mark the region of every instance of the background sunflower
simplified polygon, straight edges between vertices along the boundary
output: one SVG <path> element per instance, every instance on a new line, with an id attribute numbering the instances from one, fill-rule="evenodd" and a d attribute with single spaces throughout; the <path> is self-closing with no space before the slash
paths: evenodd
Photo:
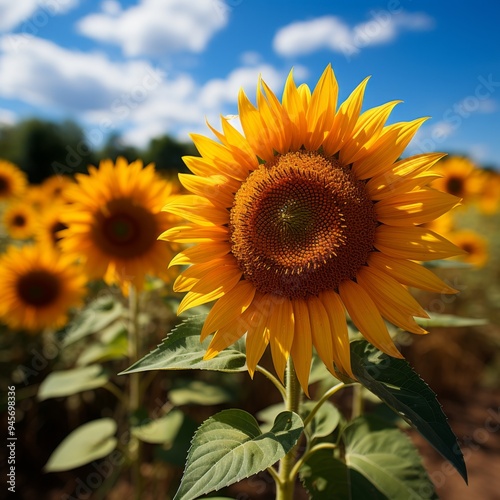
<path id="1" fill-rule="evenodd" d="M 160 211 L 165 199 L 172 191 L 172 185 L 158 176 L 152 163 L 144 168 L 141 161 L 136 161 L 129 164 L 124 158 L 117 158 L 116 165 L 110 160 L 101 161 L 99 168 L 89 167 L 89 175 L 80 174 L 76 176 L 77 184 L 68 188 L 66 194 L 70 205 L 61 217 L 61 222 L 69 227 L 61 233 L 61 245 L 64 253 L 80 260 L 91 278 L 103 278 L 107 283 L 132 284 L 138 289 L 142 289 L 146 275 L 167 276 L 167 265 L 172 255 L 170 245 L 157 241 L 157 236 L 171 225 L 172 216 Z"/>
<path id="2" fill-rule="evenodd" d="M 37 246 L 28 245 L 21 248 L 11 247 L 0 257 L 0 295 L 2 299 L 0 303 L 0 319 L 12 329 L 22 329 L 34 333 L 48 327 L 56 328 L 62 326 L 66 323 L 69 309 L 80 305 L 86 292 L 85 286 L 86 280 L 80 269 L 72 264 L 70 260 L 64 257 L 55 255 Z"/>

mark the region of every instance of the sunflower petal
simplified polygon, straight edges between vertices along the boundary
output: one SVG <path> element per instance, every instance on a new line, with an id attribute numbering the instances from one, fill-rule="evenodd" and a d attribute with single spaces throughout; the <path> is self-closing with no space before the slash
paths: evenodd
<path id="1" fill-rule="evenodd" d="M 301 299 L 297 299 L 292 302 L 295 325 L 295 329 L 291 353 L 296 373 L 304 393 L 308 396 L 308 384 L 311 367 L 312 355 L 312 342 L 311 327 L 309 315 L 309 309 L 305 300 Z"/>
<path id="2" fill-rule="evenodd" d="M 334 363 L 334 350 L 332 337 L 333 335 L 332 329 L 330 325 L 329 318 L 322 301 L 318 298 L 313 296 L 308 299 L 307 302 L 310 314 L 309 313 L 313 343 L 320 358 L 331 373 L 335 376 Z"/>
<path id="3" fill-rule="evenodd" d="M 384 322 L 375 304 L 363 287 L 350 280 L 343 280 L 339 286 L 340 296 L 353 322 L 367 340 L 380 350 L 385 353 L 394 357 L 402 358 L 401 354 L 396 348 Z"/>

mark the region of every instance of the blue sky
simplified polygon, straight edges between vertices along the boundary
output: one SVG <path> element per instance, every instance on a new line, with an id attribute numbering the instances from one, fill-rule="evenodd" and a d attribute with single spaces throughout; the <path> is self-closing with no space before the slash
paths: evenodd
<path id="1" fill-rule="evenodd" d="M 431 116 L 407 149 L 407 154 L 436 151 L 468 154 L 480 164 L 500 167 L 500 4 L 484 0 L 469 2 L 437 2 L 429 0 L 294 1 L 290 0 L 103 0 L 0 0 L 0 123 L 14 123 L 26 117 L 37 116 L 53 120 L 74 119 L 81 124 L 89 142 L 97 148 L 111 131 L 121 133 L 124 141 L 143 147 L 151 137 L 166 133 L 186 141 L 189 132 L 207 133 L 205 118 L 217 125 L 219 114 L 237 114 L 236 97 L 241 86 L 253 100 L 259 72 L 279 96 L 287 74 L 293 66 L 296 82 L 313 86 L 328 62 L 333 64 L 343 100 L 365 76 L 371 75 L 364 103 L 364 109 L 395 99 L 404 100 L 391 115 L 391 122 Z"/>

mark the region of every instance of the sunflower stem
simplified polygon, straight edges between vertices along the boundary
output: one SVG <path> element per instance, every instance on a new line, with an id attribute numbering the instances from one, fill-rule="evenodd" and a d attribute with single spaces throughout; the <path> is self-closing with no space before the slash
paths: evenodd
<path id="1" fill-rule="evenodd" d="M 294 466 L 297 444 L 281 459 L 279 466 L 279 481 L 277 481 L 277 500 L 292 500 L 293 498 L 295 483 L 295 475 L 290 474 Z M 294 368 L 292 358 L 289 357 L 287 365 L 285 386 L 286 392 L 285 405 L 287 411 L 291 411 L 298 414 L 302 395 L 302 390 Z"/>
<path id="2" fill-rule="evenodd" d="M 128 346 L 129 350 L 129 358 L 132 363 L 139 359 L 140 347 L 139 322 L 139 296 L 134 286 L 130 283 L 129 290 L 129 311 L 130 317 Z M 141 441 L 131 433 L 129 443 L 129 454 L 131 458 L 131 462 L 132 478 L 134 490 L 134 497 L 138 500 L 142 497 L 141 457 L 142 453 Z M 140 406 L 141 398 L 140 373 L 133 373 L 130 375 L 129 396 L 129 414 L 131 419 L 134 419 Z"/>
<path id="3" fill-rule="evenodd" d="M 362 415 L 364 411 L 363 385 L 359 384 L 355 384 L 353 387 L 351 419 L 354 419 Z"/>
<path id="4" fill-rule="evenodd" d="M 276 377 L 270 372 L 258 364 L 256 367 L 256 371 L 261 373 L 270 380 L 277 389 L 278 389 L 284 400 L 286 400 L 286 396 L 287 397 L 285 388 L 278 378 Z"/>

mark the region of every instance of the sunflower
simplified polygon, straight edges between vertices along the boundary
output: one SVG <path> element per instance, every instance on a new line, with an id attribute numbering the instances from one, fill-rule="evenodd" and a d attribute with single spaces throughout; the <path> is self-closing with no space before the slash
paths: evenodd
<path id="1" fill-rule="evenodd" d="M 486 239 L 473 230 L 466 229 L 454 232 L 449 235 L 449 239 L 457 246 L 465 252 L 465 255 L 460 256 L 460 260 L 479 268 L 484 266 L 488 260 L 489 257 L 488 252 L 488 243 Z"/>
<path id="2" fill-rule="evenodd" d="M 23 199 L 25 203 L 29 204 L 33 209 L 39 213 L 43 211 L 46 207 L 50 205 L 51 200 L 47 198 L 47 195 L 40 185 L 29 185 L 23 195 Z"/>
<path id="3" fill-rule="evenodd" d="M 73 180 L 70 177 L 62 175 L 54 175 L 47 178 L 42 182 L 41 187 L 47 198 L 51 200 L 65 201 L 65 193 L 68 187 L 73 184 Z"/>
<path id="4" fill-rule="evenodd" d="M 442 175 L 432 183 L 433 187 L 451 194 L 463 199 L 464 203 L 467 203 L 477 196 L 481 190 L 483 182 L 480 169 L 468 158 L 456 156 L 450 156 L 439 162 L 436 166 L 435 171 Z"/>
<path id="5" fill-rule="evenodd" d="M 68 228 L 60 233 L 63 238 L 60 243 L 64 252 L 80 258 L 91 278 L 104 278 L 107 283 L 118 283 L 126 288 L 130 282 L 138 289 L 142 289 L 147 273 L 163 277 L 166 271 L 166 264 L 172 256 L 170 246 L 157 240 L 158 234 L 170 227 L 172 216 L 160 211 L 166 196 L 170 195 L 172 188 L 171 184 L 158 176 L 152 163 L 144 168 L 141 161 L 135 161 L 129 164 L 124 158 L 117 158 L 116 165 L 110 160 L 101 161 L 99 168 L 89 167 L 89 175 L 77 174 L 77 183 L 66 190 L 66 197 L 70 204 L 60 219 Z"/>
<path id="6" fill-rule="evenodd" d="M 77 267 L 70 263 L 68 259 L 60 256 L 55 259 L 54 254 L 45 252 L 43 248 L 32 245 L 28 245 L 20 248 L 10 247 L 0 259 L 0 274 L 2 278 L 0 282 L 0 319 L 10 327 L 16 329 L 24 329 L 35 333 L 47 327 L 60 327 L 64 325 L 67 319 L 68 309 L 79 305 L 85 293 L 85 279 Z"/>
<path id="7" fill-rule="evenodd" d="M 187 224 L 167 230 L 160 238 L 181 243 L 197 243 L 176 255 L 170 265 L 191 265 L 174 282 L 175 291 L 188 292 L 180 303 L 178 312 L 216 300 L 206 319 L 200 338 L 214 334 L 204 358 L 210 359 L 246 333 L 247 364 L 250 375 L 269 344 L 275 369 L 282 381 L 287 360 L 291 355 L 301 386 L 307 392 L 313 347 L 332 374 L 336 368 L 352 377 L 345 308 L 361 333 L 375 346 L 389 355 L 401 357 L 391 338 L 383 318 L 410 332 L 425 333 L 412 317 L 427 315 L 405 288 L 405 284 L 428 290 L 453 293 L 452 289 L 414 261 L 438 259 L 461 253 L 454 245 L 432 231 L 418 225 L 438 217 L 456 205 L 458 198 L 426 186 L 437 177 L 428 170 L 443 154 L 424 154 L 397 161 L 424 119 L 384 126 L 397 100 L 360 113 L 367 78 L 336 111 L 338 87 L 332 68 L 328 66 L 312 93 L 306 85 L 296 86 L 291 72 L 285 84 L 282 104 L 264 82 L 259 80 L 256 108 L 240 90 L 238 105 L 243 134 L 222 117 L 222 133 L 210 127 L 220 142 L 193 133 L 192 138 L 202 157 L 187 157 L 183 159 L 194 175 L 180 174 L 180 181 L 191 194 L 171 196 L 164 210 L 189 220 Z"/>
<path id="8" fill-rule="evenodd" d="M 3 222 L 9 236 L 15 239 L 25 240 L 31 238 L 35 232 L 37 221 L 37 213 L 30 207 L 32 206 L 19 202 L 15 202 L 8 205 L 3 215 Z"/>
<path id="9" fill-rule="evenodd" d="M 62 238 L 59 232 L 68 228 L 61 220 L 67 207 L 64 203 L 59 202 L 49 208 L 44 209 L 39 217 L 38 224 L 36 229 L 35 238 L 42 246 L 51 250 L 60 251 L 60 242 Z"/>
<path id="10" fill-rule="evenodd" d="M 493 171 L 483 171 L 482 175 L 483 179 L 482 188 L 477 200 L 479 209 L 483 214 L 490 215 L 495 213 L 499 210 L 500 204 L 500 173 Z"/>
<path id="11" fill-rule="evenodd" d="M 0 201 L 20 196 L 26 188 L 27 182 L 26 174 L 15 165 L 8 161 L 0 159 Z"/>

